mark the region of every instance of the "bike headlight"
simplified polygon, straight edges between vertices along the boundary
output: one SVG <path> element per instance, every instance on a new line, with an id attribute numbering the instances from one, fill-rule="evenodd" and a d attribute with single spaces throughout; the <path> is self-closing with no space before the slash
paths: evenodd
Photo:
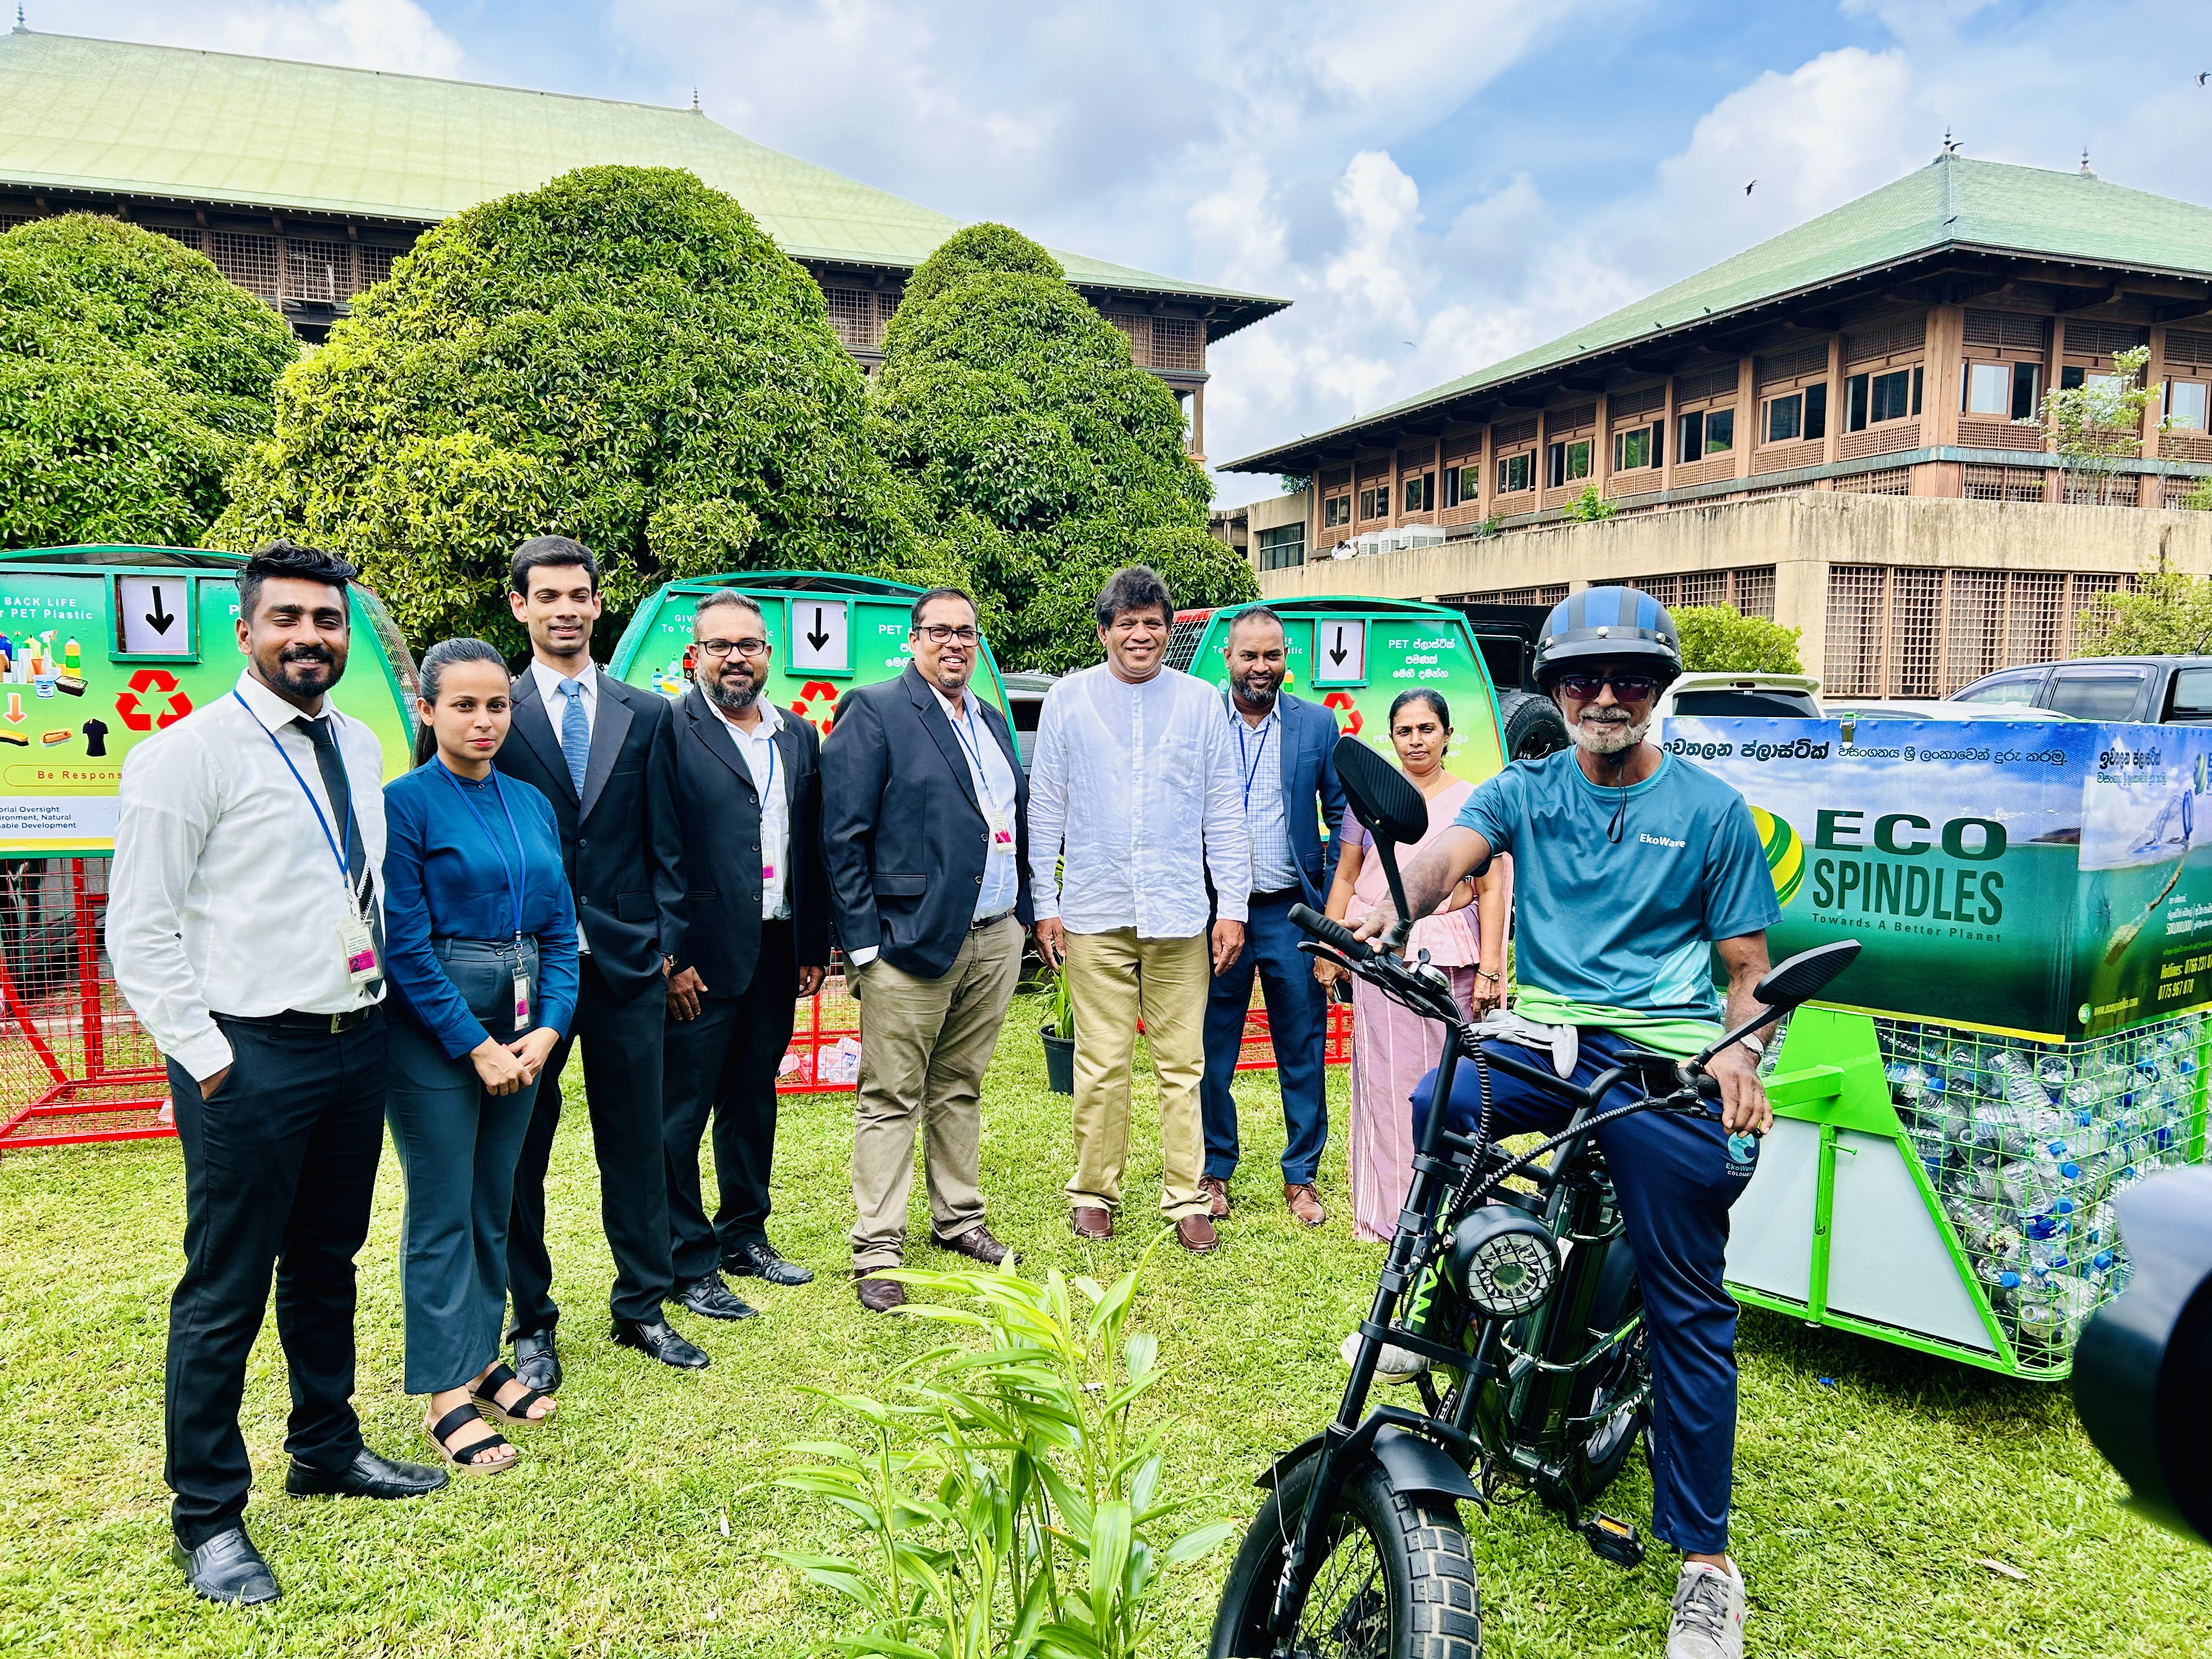
<path id="1" fill-rule="evenodd" d="M 1547 1299 L 1558 1280 L 1559 1263 L 1556 1243 L 1549 1231 L 1537 1219 L 1504 1204 L 1491 1204 L 1468 1214 L 1455 1228 L 1447 1259 L 1449 1279 L 1473 1311 L 1486 1317 L 1510 1319 L 1528 1315 Z"/>

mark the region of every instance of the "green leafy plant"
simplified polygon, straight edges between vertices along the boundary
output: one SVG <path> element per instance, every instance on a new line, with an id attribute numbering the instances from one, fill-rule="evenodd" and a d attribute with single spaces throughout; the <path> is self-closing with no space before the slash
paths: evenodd
<path id="1" fill-rule="evenodd" d="M 1679 630 L 1685 671 L 1802 673 L 1798 647 L 1802 630 L 1780 625 L 1767 618 L 1744 615 L 1729 605 L 1684 606 L 1671 611 Z"/>
<path id="2" fill-rule="evenodd" d="M 928 556 L 956 572 L 981 602 L 984 626 L 1001 664 L 1059 672 L 1098 661 L 1093 602 L 1107 575 L 1130 562 L 1153 565 L 1182 606 L 1213 605 L 1257 596 L 1250 563 L 1206 532 L 1210 484 L 1186 447 L 1182 410 L 1164 381 L 1132 362 L 1127 340 L 1069 285 L 1049 252 L 1003 225 L 981 224 L 957 232 L 919 267 L 884 334 L 883 366 L 868 391 L 874 441 L 899 478 L 902 507 Z"/>
<path id="3" fill-rule="evenodd" d="M 225 505 L 225 472 L 270 423 L 272 383 L 299 351 L 288 327 L 268 307 L 227 281 L 205 256 L 138 227 L 88 213 L 40 218 L 0 236 L 0 547 L 98 542 L 194 545 Z"/>
<path id="4" fill-rule="evenodd" d="M 1063 1040 L 1073 1041 L 1074 1036 L 1074 1009 L 1066 968 L 1063 963 L 1047 983 L 1045 989 L 1046 1024 L 1052 1033 Z"/>
<path id="5" fill-rule="evenodd" d="M 2085 655 L 2203 654 L 2212 651 L 2212 580 L 2160 566 L 2140 577 L 2137 591 L 2105 593 L 2094 599 L 2076 620 L 2080 653 Z"/>
<path id="6" fill-rule="evenodd" d="M 895 481 L 867 441 L 865 376 L 830 327 L 821 290 L 734 199 L 677 168 L 587 167 L 463 211 L 430 230 L 278 386 L 274 431 L 231 475 L 234 501 L 207 540 L 235 549 L 285 532 L 354 558 L 414 639 L 471 633 L 514 648 L 522 638 L 505 599 L 507 560 L 518 542 L 549 531 L 575 536 L 599 555 L 607 612 L 599 629 L 603 653 L 636 603 L 661 580 L 723 571 L 805 568 L 910 578 L 918 573 Z"/>
<path id="7" fill-rule="evenodd" d="M 2132 489 L 2118 489 L 2123 462 L 2141 457 L 2146 411 L 2155 392 L 2142 379 L 2150 352 L 2147 346 L 2114 353 L 2111 374 L 2087 375 L 2080 386 L 2051 389 L 2045 394 L 2041 421 L 2059 458 L 2066 501 L 2093 504 L 2135 504 Z"/>
<path id="8" fill-rule="evenodd" d="M 1137 1659 L 1154 1632 L 1166 1568 L 1209 1554 L 1235 1533 L 1226 1522 L 1201 1527 L 1159 1547 L 1148 1535 L 1181 1506 L 1161 1497 L 1160 1431 L 1136 1425 L 1135 1405 L 1162 1377 L 1154 1337 L 1130 1328 L 1139 1279 L 1159 1241 L 1109 1288 L 1052 1271 L 1041 1284 L 1012 1271 L 942 1273 L 902 1270 L 888 1274 L 928 1300 L 908 1302 L 908 1313 L 977 1332 L 981 1346 L 939 1346 L 896 1370 L 896 1401 L 814 1391 L 868 1425 L 866 1444 L 803 1441 L 787 1449 L 811 1461 L 787 1468 L 773 1483 L 831 1506 L 859 1522 L 861 1547 L 851 1558 L 778 1551 L 774 1558 L 854 1603 L 867 1623 L 831 1639 L 844 1652 L 908 1659 Z"/>
<path id="9" fill-rule="evenodd" d="M 1616 504 L 1604 500 L 1594 484 L 1586 487 L 1583 492 L 1564 509 L 1564 517 L 1570 521 L 1601 521 L 1614 516 L 1619 510 Z"/>

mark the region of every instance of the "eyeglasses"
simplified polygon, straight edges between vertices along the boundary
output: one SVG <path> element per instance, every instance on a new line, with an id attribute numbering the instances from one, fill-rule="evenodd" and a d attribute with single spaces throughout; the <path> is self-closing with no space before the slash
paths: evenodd
<path id="1" fill-rule="evenodd" d="M 1580 702 L 1595 699 L 1604 687 L 1610 684 L 1618 700 L 1624 702 L 1638 702 L 1653 696 L 1659 682 L 1652 675 L 1610 672 L 1563 675 L 1557 684 L 1568 696 Z"/>
<path id="2" fill-rule="evenodd" d="M 698 641 L 698 649 L 702 655 L 714 659 L 723 659 L 733 653 L 748 657 L 757 657 L 767 654 L 770 643 L 765 639 L 754 636 L 734 640 L 710 639 Z"/>
<path id="3" fill-rule="evenodd" d="M 964 625 L 929 624 L 918 626 L 913 630 L 935 645 L 941 646 L 956 641 L 963 645 L 973 645 L 980 640 L 979 631 L 975 626 Z"/>

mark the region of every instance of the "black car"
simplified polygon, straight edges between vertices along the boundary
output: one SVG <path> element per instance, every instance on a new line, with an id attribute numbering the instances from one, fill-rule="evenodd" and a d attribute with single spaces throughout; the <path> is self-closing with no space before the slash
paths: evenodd
<path id="1" fill-rule="evenodd" d="M 2212 656 L 2161 655 L 2079 659 L 2003 670 L 1979 678 L 1953 695 L 1950 701 L 2051 709 L 2079 720 L 2116 722 L 2212 725 Z"/>

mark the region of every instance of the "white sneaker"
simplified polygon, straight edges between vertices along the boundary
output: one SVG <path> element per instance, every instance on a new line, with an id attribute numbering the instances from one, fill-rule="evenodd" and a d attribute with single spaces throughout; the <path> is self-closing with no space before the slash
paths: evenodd
<path id="1" fill-rule="evenodd" d="M 1672 1601 L 1672 1618 L 1665 1659 L 1741 1659 L 1746 1610 L 1744 1583 L 1732 1559 L 1725 1574 L 1704 1563 L 1685 1561 Z"/>
<path id="2" fill-rule="evenodd" d="M 1430 1369 L 1430 1360 L 1397 1345 L 1385 1344 L 1378 1356 L 1375 1380 L 1387 1383 L 1405 1383 Z M 1347 1334 L 1340 1348 L 1340 1357 L 1348 1370 L 1354 1365 L 1362 1339 L 1357 1332 Z"/>

